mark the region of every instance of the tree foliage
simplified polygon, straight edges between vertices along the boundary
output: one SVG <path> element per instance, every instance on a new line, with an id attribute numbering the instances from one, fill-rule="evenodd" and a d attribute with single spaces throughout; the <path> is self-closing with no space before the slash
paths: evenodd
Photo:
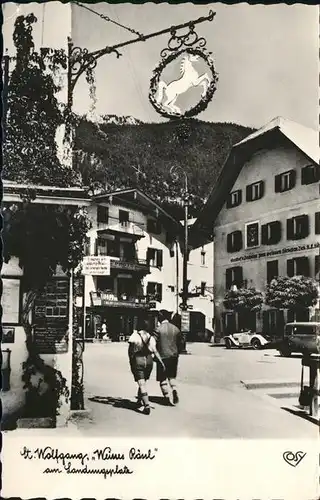
<path id="1" fill-rule="evenodd" d="M 223 302 L 225 308 L 228 309 L 233 310 L 236 312 L 247 312 L 260 310 L 263 302 L 263 294 L 259 291 L 252 287 L 249 288 L 240 288 L 236 290 L 228 290 L 225 295 Z"/>
<path id="2" fill-rule="evenodd" d="M 273 279 L 266 289 L 266 303 L 271 307 L 297 310 L 316 305 L 318 296 L 317 282 L 311 278 L 303 276 L 296 276 L 292 277 L 280 277 Z"/>
<path id="3" fill-rule="evenodd" d="M 172 166 L 180 166 L 188 176 L 191 199 L 190 215 L 195 216 L 203 204 L 219 174 L 232 145 L 251 133 L 252 129 L 229 123 L 209 123 L 194 119 L 182 119 L 161 123 L 145 123 L 131 124 L 129 120 L 125 123 L 119 119 L 119 124 L 105 116 L 102 123 L 93 123 L 84 118 L 80 118 L 75 137 L 75 168 L 82 177 L 83 183 L 97 189 L 105 189 L 112 190 L 135 186 L 142 190 L 178 218 L 183 217 L 182 200 L 184 185 L 184 175 L 174 179 L 169 172 Z"/>
<path id="4" fill-rule="evenodd" d="M 57 127 L 63 123 L 63 110 L 59 104 L 56 95 L 61 89 L 58 78 L 61 71 L 66 71 L 67 65 L 66 53 L 62 50 L 43 48 L 40 53 L 35 50 L 32 34 L 32 26 L 37 20 L 33 13 L 26 16 L 18 16 L 15 22 L 13 39 L 16 51 L 15 66 L 10 77 L 7 106 L 8 110 L 7 117 L 6 138 L 3 150 L 3 160 L 4 164 L 3 177 L 12 181 L 61 186 L 71 185 L 75 178 L 71 169 L 63 166 L 58 158 L 55 138 Z"/>

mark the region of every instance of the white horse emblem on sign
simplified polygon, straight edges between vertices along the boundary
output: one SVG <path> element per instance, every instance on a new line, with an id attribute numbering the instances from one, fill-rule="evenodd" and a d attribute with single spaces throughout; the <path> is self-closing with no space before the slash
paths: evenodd
<path id="1" fill-rule="evenodd" d="M 211 80 L 207 73 L 200 75 L 194 67 L 192 63 L 199 60 L 199 55 L 196 55 L 187 53 L 182 59 L 180 67 L 180 78 L 167 84 L 161 80 L 158 85 L 158 95 L 156 100 L 158 104 L 161 104 L 166 107 L 171 111 L 175 113 L 181 113 L 180 108 L 175 104 L 178 97 L 192 87 L 202 86 L 203 90 L 201 95 L 204 97 L 206 93 Z"/>

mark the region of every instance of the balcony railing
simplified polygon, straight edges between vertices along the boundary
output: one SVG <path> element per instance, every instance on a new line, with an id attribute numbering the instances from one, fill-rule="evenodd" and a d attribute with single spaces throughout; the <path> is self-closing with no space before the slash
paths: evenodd
<path id="1" fill-rule="evenodd" d="M 106 292 L 100 291 L 102 292 L 91 292 L 91 301 L 93 306 L 102 306 L 119 307 L 140 308 L 144 308 L 148 307 L 147 298 L 146 296 L 131 297 L 124 294 L 116 296 L 113 292 L 105 291 Z"/>
<path id="2" fill-rule="evenodd" d="M 144 235 L 144 233 L 143 228 L 136 224 L 128 221 L 129 222 L 103 223 L 98 223 L 98 231 L 113 231 L 130 234 L 141 237 L 145 236 Z"/>

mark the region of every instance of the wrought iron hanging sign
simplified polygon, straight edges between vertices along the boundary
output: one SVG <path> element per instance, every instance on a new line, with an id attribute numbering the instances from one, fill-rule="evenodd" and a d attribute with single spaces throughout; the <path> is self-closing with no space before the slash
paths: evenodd
<path id="1" fill-rule="evenodd" d="M 197 115 L 207 107 L 215 92 L 218 79 L 211 53 L 206 50 L 206 41 L 203 37 L 199 37 L 195 31 L 195 26 L 191 23 L 187 34 L 177 35 L 175 29 L 171 29 L 171 37 L 166 48 L 161 51 L 161 60 L 158 66 L 154 69 L 150 84 L 149 99 L 155 110 L 164 117 L 170 118 L 191 117 Z M 214 13 L 210 10 L 209 19 L 211 14 L 213 20 Z"/>

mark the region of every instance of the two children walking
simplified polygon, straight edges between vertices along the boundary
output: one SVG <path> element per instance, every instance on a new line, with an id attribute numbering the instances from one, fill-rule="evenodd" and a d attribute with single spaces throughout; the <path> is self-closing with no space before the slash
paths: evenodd
<path id="1" fill-rule="evenodd" d="M 170 313 L 164 309 L 159 312 L 159 325 L 153 335 L 149 334 L 146 321 L 139 320 L 136 331 L 129 337 L 129 347 L 128 352 L 131 371 L 138 386 L 138 392 L 137 397 L 139 405 L 139 411 L 147 415 L 150 415 L 150 406 L 146 383 L 149 379 L 153 368 L 153 361 L 155 358 L 157 365 L 157 370 L 156 377 L 166 404 L 170 406 L 177 404 L 179 400 L 176 383 L 179 354 L 182 344 L 182 338 L 180 330 L 170 322 Z M 172 392 L 172 401 L 171 403 L 170 388 Z"/>

